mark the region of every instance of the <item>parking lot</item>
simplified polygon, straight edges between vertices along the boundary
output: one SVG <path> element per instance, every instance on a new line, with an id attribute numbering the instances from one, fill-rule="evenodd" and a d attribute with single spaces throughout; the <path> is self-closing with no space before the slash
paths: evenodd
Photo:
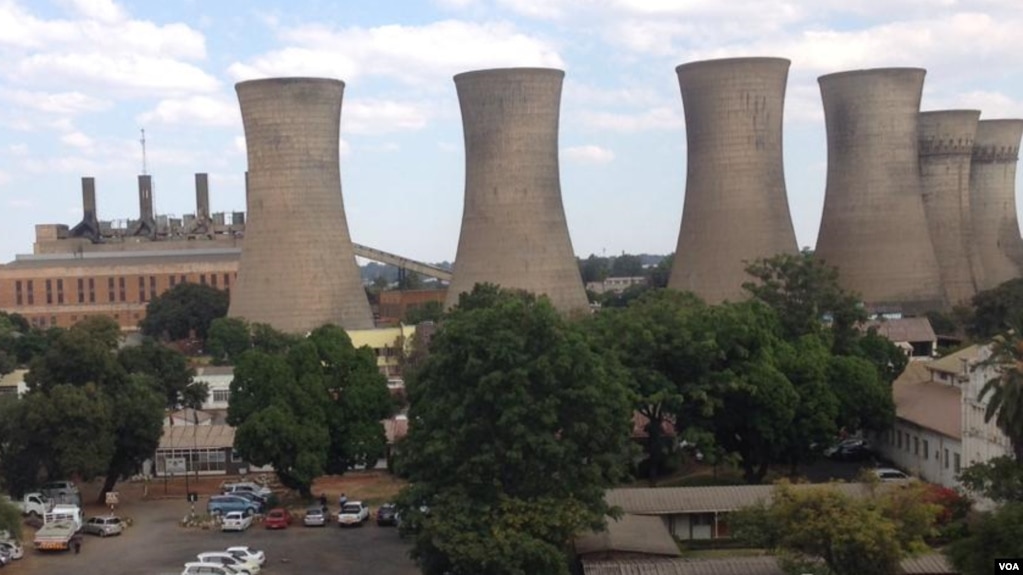
<path id="1" fill-rule="evenodd" d="M 178 522 L 190 510 L 187 502 L 177 499 L 144 501 L 130 504 L 117 512 L 125 517 L 131 517 L 135 524 L 119 536 L 107 538 L 85 536 L 80 555 L 69 552 L 39 552 L 26 548 L 25 557 L 2 571 L 3 575 L 50 575 L 62 573 L 77 575 L 180 575 L 185 562 L 194 560 L 199 552 L 223 550 L 230 546 L 244 545 L 263 550 L 268 558 L 262 572 L 268 575 L 313 575 L 344 573 L 348 575 L 413 575 L 419 573 L 407 555 L 409 547 L 392 527 L 377 527 L 372 520 L 361 527 L 341 529 L 335 523 L 321 528 L 305 528 L 299 523 L 285 530 L 270 531 L 257 524 L 243 533 L 223 533 L 219 531 L 179 527 Z"/>

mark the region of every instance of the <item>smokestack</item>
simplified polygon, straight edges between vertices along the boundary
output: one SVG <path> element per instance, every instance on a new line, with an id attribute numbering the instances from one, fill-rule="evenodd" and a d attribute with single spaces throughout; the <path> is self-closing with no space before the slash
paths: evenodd
<path id="1" fill-rule="evenodd" d="M 968 302 L 977 292 L 970 253 L 971 235 L 970 193 L 969 188 L 972 152 L 980 112 L 975 110 L 945 110 L 920 113 L 919 118 L 919 151 L 922 194 L 931 242 L 934 248 L 944 293 L 944 300 L 947 308 Z"/>
<path id="2" fill-rule="evenodd" d="M 208 221 L 210 212 L 209 199 L 208 174 L 204 173 L 195 173 L 196 204 L 196 220 Z"/>
<path id="3" fill-rule="evenodd" d="M 150 175 L 139 175 L 138 178 L 139 203 L 140 207 L 140 220 L 147 222 L 154 220 L 152 189 L 152 179 Z"/>
<path id="4" fill-rule="evenodd" d="M 748 262 L 782 253 L 798 253 L 798 248 L 789 211 L 784 177 L 782 147 L 782 119 L 789 60 L 774 58 L 739 58 L 695 62 L 678 66 L 676 70 L 685 111 L 688 158 L 684 210 L 669 283 L 669 288 L 691 291 L 710 303 L 747 298 L 741 284 L 751 279 L 745 271 Z"/>
<path id="5" fill-rule="evenodd" d="M 461 293 L 471 291 L 475 284 L 486 282 L 547 296 L 555 307 L 564 312 L 588 309 L 588 304 L 569 234 L 562 201 L 559 176 L 558 137 L 561 90 L 564 72 L 560 70 L 536 68 L 509 68 L 466 72 L 454 77 L 460 104 L 464 134 L 466 176 L 461 230 L 452 280 L 448 290 L 446 306 L 455 306 Z"/>
<path id="6" fill-rule="evenodd" d="M 345 215 L 339 167 L 339 127 L 344 84 L 339 80 L 311 78 L 277 78 L 236 83 L 246 139 L 249 171 L 248 220 L 237 280 L 231 291 L 229 316 L 244 318 L 253 323 L 266 323 L 283 332 L 303 334 L 329 322 L 349 330 L 373 328 L 373 319 L 357 265 Z"/>
<path id="7" fill-rule="evenodd" d="M 979 122 L 974 143 L 970 176 L 971 208 L 974 235 L 973 239 L 977 252 L 982 275 L 978 282 L 978 289 L 982 291 L 993 288 L 1006 281 L 1020 277 L 1023 264 L 1023 240 L 1020 236 L 1015 199 L 1015 181 L 1020 141 L 1023 134 L 1023 120 L 1008 119 L 1004 120 L 984 120 Z"/>
<path id="8" fill-rule="evenodd" d="M 845 72 L 819 77 L 824 107 L 828 147 L 828 163 L 826 195 L 815 255 L 840 271 L 839 280 L 843 287 L 860 295 L 873 308 L 896 307 L 910 313 L 940 308 L 943 300 L 938 266 L 928 231 L 921 192 L 917 125 L 925 70 L 913 68 L 890 68 Z"/>
<path id="9" fill-rule="evenodd" d="M 69 231 L 70 237 L 82 237 L 87 238 L 95 242 L 99 241 L 100 231 L 97 215 L 95 183 L 95 177 L 81 177 L 82 194 L 83 214 L 83 220 Z"/>

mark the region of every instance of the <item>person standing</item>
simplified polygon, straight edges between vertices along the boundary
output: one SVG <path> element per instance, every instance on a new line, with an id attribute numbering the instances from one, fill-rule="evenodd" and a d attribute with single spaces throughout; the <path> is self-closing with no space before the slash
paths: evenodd
<path id="1" fill-rule="evenodd" d="M 74 552 L 77 556 L 80 552 L 81 546 L 81 535 L 76 533 L 72 538 L 72 543 L 74 550 Z"/>

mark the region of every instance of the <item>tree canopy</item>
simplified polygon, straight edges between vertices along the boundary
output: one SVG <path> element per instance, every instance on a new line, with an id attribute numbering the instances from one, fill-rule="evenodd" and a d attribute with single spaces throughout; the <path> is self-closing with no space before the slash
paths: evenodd
<path id="1" fill-rule="evenodd" d="M 979 365 L 983 367 L 993 367 L 996 371 L 996 375 L 986 382 L 979 393 L 979 402 L 989 397 L 985 412 L 985 421 L 994 420 L 996 425 L 1011 441 L 1017 463 L 1023 464 L 1023 332 L 1023 317 L 1010 323 L 1015 328 L 991 341 L 991 355 Z"/>
<path id="2" fill-rule="evenodd" d="M 977 293 L 972 300 L 973 313 L 967 328 L 968 334 L 977 339 L 984 339 L 996 336 L 1023 322 L 1023 278 L 1016 278 L 1003 283 L 991 289 Z"/>
<path id="3" fill-rule="evenodd" d="M 142 334 L 167 340 L 182 340 L 193 336 L 201 340 L 205 340 L 213 320 L 226 316 L 228 311 L 229 297 L 228 292 L 203 284 L 183 283 L 175 286 L 149 302 L 146 308 L 146 316 L 139 324 Z"/>
<path id="4" fill-rule="evenodd" d="M 150 338 L 146 338 L 139 347 L 126 347 L 119 352 L 118 360 L 128 373 L 144 374 L 152 378 L 152 383 L 162 392 L 165 407 L 174 410 L 184 407 L 199 409 L 208 396 L 208 385 L 192 381 L 195 373 L 181 353 L 169 348 Z"/>
<path id="5" fill-rule="evenodd" d="M 3 439 L 0 463 L 6 485 L 16 495 L 32 487 L 43 477 L 54 479 L 76 476 L 86 480 L 102 476 L 105 480 L 99 500 L 123 477 L 137 471 L 143 461 L 153 454 L 161 437 L 165 391 L 155 378 L 143 372 L 129 374 L 119 359 L 117 348 L 120 335 L 118 324 L 106 317 L 91 317 L 67 330 L 61 330 L 45 353 L 34 358 L 25 379 L 30 389 L 23 400 L 2 407 L 3 416 L 0 420 L 0 435 Z"/>
<path id="6" fill-rule="evenodd" d="M 625 473 L 631 409 L 622 373 L 589 343 L 577 325 L 566 322 L 545 298 L 478 285 L 448 314 L 432 342 L 430 355 L 408 380 L 410 431 L 401 446 L 399 466 L 412 483 L 398 498 L 405 531 L 415 524 L 413 555 L 425 575 L 568 573 L 567 548 L 570 538 L 584 529 L 601 528 L 609 511 L 603 493 Z"/>
<path id="7" fill-rule="evenodd" d="M 822 560 L 833 575 L 895 575 L 900 573 L 899 564 L 903 558 L 926 549 L 924 538 L 933 533 L 941 507 L 926 502 L 922 485 L 917 485 L 895 490 L 880 490 L 865 498 L 855 498 L 828 486 L 797 490 L 784 483 L 776 487 L 771 502 L 735 512 L 728 516 L 734 537 L 751 545 L 770 549 L 785 554 L 796 564 L 811 565 Z"/>
<path id="8" fill-rule="evenodd" d="M 984 515 L 974 526 L 971 533 L 966 537 L 954 542 L 945 549 L 945 553 L 954 567 L 963 575 L 985 575 L 992 572 L 994 558 L 1006 559 L 1023 557 L 1023 502 L 1013 501 L 1007 503 L 993 512 Z"/>
<path id="9" fill-rule="evenodd" d="M 270 327 L 258 328 L 259 342 L 239 357 L 235 366 L 228 412 L 228 423 L 237 427 L 235 449 L 247 460 L 257 465 L 272 464 L 282 483 L 308 497 L 313 479 L 324 473 L 343 473 L 354 466 L 375 463 L 384 453 L 386 442 L 380 421 L 390 415 L 392 404 L 384 377 L 377 370 L 375 356 L 368 348 L 355 349 L 344 330 L 336 326 L 322 326 L 305 338 L 296 338 L 274 333 Z"/>

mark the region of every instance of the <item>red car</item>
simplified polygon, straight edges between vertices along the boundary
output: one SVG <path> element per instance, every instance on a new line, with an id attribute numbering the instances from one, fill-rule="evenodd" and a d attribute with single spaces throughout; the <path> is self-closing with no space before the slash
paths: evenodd
<path id="1" fill-rule="evenodd" d="M 268 512 L 264 520 L 264 524 L 267 529 L 284 529 L 293 523 L 293 517 L 288 510 L 281 508 L 275 508 Z"/>

